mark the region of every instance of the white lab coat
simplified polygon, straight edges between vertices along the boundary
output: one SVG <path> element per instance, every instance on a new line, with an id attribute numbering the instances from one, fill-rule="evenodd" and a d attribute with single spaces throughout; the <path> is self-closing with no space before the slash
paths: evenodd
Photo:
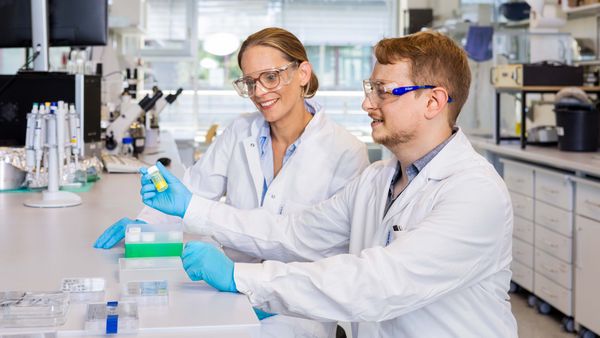
<path id="1" fill-rule="evenodd" d="M 366 146 L 342 127 L 328 119 L 322 110 L 318 109 L 300 137 L 298 147 L 282 168 L 269 187 L 263 203 L 263 210 L 275 214 L 287 214 L 311 206 L 332 196 L 354 178 L 358 176 L 369 164 Z M 259 207 L 262 194 L 264 176 L 261 167 L 257 142 L 260 129 L 265 121 L 261 114 L 257 112 L 243 115 L 232 122 L 223 132 L 194 166 L 186 171 L 183 181 L 193 193 L 211 200 L 218 200 L 225 195 L 226 203 L 240 209 L 251 209 Z M 313 338 L 334 336 L 336 323 L 320 323 L 312 320 L 283 316 L 273 316 L 262 321 L 262 337 L 302 337 Z M 137 218 L 150 223 L 177 222 L 182 220 L 145 207 Z M 236 261 L 260 261 L 253 257 L 260 257 L 258 251 L 246 250 L 247 255 L 228 249 L 226 244 L 225 252 Z M 285 256 L 278 259 L 285 261 Z"/>
<path id="2" fill-rule="evenodd" d="M 511 261 L 512 207 L 505 184 L 486 160 L 475 152 L 461 130 L 420 172 L 397 199 L 385 216 L 383 214 L 390 182 L 395 170 L 396 159 L 374 163 L 344 189 L 330 199 L 296 214 L 286 216 L 269 214 L 259 210 L 236 210 L 232 207 L 194 196 L 183 220 L 188 231 L 213 235 L 224 244 L 244 243 L 241 248 L 258 248 L 264 258 L 279 259 L 283 256 L 317 262 L 285 263 L 267 260 L 261 264 L 236 263 L 234 273 L 237 289 L 249 297 L 252 304 L 268 311 L 315 318 L 353 322 L 354 337 L 462 337 L 517 337 L 516 322 L 512 314 L 507 292 L 511 275 L 509 265 Z M 385 246 L 389 230 L 393 234 L 389 245 Z M 400 231 L 392 231 L 395 224 Z"/>

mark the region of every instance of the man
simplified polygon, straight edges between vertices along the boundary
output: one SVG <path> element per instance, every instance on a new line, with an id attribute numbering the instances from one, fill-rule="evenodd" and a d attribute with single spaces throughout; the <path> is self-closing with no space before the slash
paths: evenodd
<path id="1" fill-rule="evenodd" d="M 517 337 L 517 332 L 507 293 L 511 276 L 509 266 L 511 259 L 512 208 L 506 187 L 491 165 L 474 151 L 463 132 L 454 126 L 460 110 L 467 98 L 470 82 L 470 73 L 464 51 L 448 38 L 438 33 L 422 32 L 406 37 L 382 40 L 375 47 L 376 62 L 371 78 L 363 83 L 366 96 L 362 105 L 372 119 L 372 135 L 374 140 L 386 146 L 395 156 L 393 160 L 376 162 L 332 198 L 304 211 L 288 216 L 272 215 L 260 210 L 240 210 L 192 195 L 167 172 L 161 168 L 171 186 L 171 191 L 157 193 L 145 174 L 142 178 L 143 203 L 168 213 L 183 216 L 188 231 L 212 235 L 225 246 L 232 246 L 247 253 L 260 252 L 260 257 L 287 257 L 291 264 L 267 260 L 260 264 L 234 264 L 217 249 L 205 243 L 188 243 L 183 254 L 184 268 L 193 280 L 202 280 L 222 291 L 245 293 L 253 305 L 265 311 L 323 320 L 352 321 L 354 337 Z"/>

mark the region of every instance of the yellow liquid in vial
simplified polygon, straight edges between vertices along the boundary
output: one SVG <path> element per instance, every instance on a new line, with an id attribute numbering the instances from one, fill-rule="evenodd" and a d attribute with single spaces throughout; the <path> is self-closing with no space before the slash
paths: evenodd
<path id="1" fill-rule="evenodd" d="M 162 192 L 166 190 L 168 188 L 168 184 L 167 183 L 160 173 L 156 172 L 158 173 L 151 174 L 153 175 L 150 177 L 158 192 Z"/>

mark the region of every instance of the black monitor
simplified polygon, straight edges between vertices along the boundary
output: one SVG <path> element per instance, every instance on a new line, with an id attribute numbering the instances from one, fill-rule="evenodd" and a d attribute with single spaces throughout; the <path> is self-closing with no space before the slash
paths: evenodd
<path id="1" fill-rule="evenodd" d="M 106 45 L 108 36 L 107 28 L 108 14 L 108 0 L 48 0 L 49 46 L 83 46 Z M 31 0 L 0 0 L 0 48 L 23 47 L 32 47 L 31 11 Z"/>
<path id="2" fill-rule="evenodd" d="M 13 75 L 0 75 L 0 146 L 25 146 L 26 124 L 27 113 L 31 111 L 33 102 L 41 103 L 62 100 L 69 103 L 75 103 L 76 83 L 75 75 L 63 73 L 45 72 L 26 72 Z M 101 128 L 100 124 L 101 116 L 101 80 L 99 75 L 85 75 L 84 79 L 83 128 L 83 139 L 85 143 L 100 142 Z"/>

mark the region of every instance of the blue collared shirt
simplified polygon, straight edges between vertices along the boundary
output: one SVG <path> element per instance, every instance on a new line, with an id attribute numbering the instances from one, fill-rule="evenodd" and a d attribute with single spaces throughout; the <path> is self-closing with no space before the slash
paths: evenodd
<path id="1" fill-rule="evenodd" d="M 457 128 L 453 128 L 452 135 L 425 155 L 411 164 L 406 170 L 408 181 L 407 187 L 411 182 L 423 169 L 452 139 L 458 130 Z M 384 217 L 398 197 L 402 194 L 402 192 L 395 197 L 394 196 L 394 186 L 397 181 L 401 179 L 403 174 L 401 168 L 400 162 L 397 161 L 395 173 L 390 183 L 386 204 L 384 211 Z M 392 236 L 391 234 L 391 230 L 388 230 L 386 242 L 386 246 L 390 244 Z"/>
<path id="2" fill-rule="evenodd" d="M 261 167 L 264 176 L 262 196 L 260 205 L 262 206 L 268 189 L 275 177 L 273 168 L 274 164 L 272 145 L 272 141 L 270 133 L 270 125 L 266 120 L 259 131 L 259 133 L 257 141 Z M 282 168 L 283 168 L 288 160 L 294 153 L 301 142 L 301 137 L 300 137 L 286 149 L 283 159 Z M 316 105 L 305 100 L 305 106 L 309 113 L 313 115 L 316 113 Z"/>
<path id="3" fill-rule="evenodd" d="M 407 187 L 411 182 L 428 163 L 450 142 L 456 133 L 457 129 L 453 129 L 452 135 L 425 155 L 419 159 L 415 161 L 406 169 L 406 173 L 408 181 Z M 400 194 L 394 198 L 394 186 L 397 181 L 401 179 L 403 174 L 401 170 L 401 165 L 398 160 L 396 167 L 396 171 L 390 183 L 386 205 L 384 211 L 384 217 Z"/>

